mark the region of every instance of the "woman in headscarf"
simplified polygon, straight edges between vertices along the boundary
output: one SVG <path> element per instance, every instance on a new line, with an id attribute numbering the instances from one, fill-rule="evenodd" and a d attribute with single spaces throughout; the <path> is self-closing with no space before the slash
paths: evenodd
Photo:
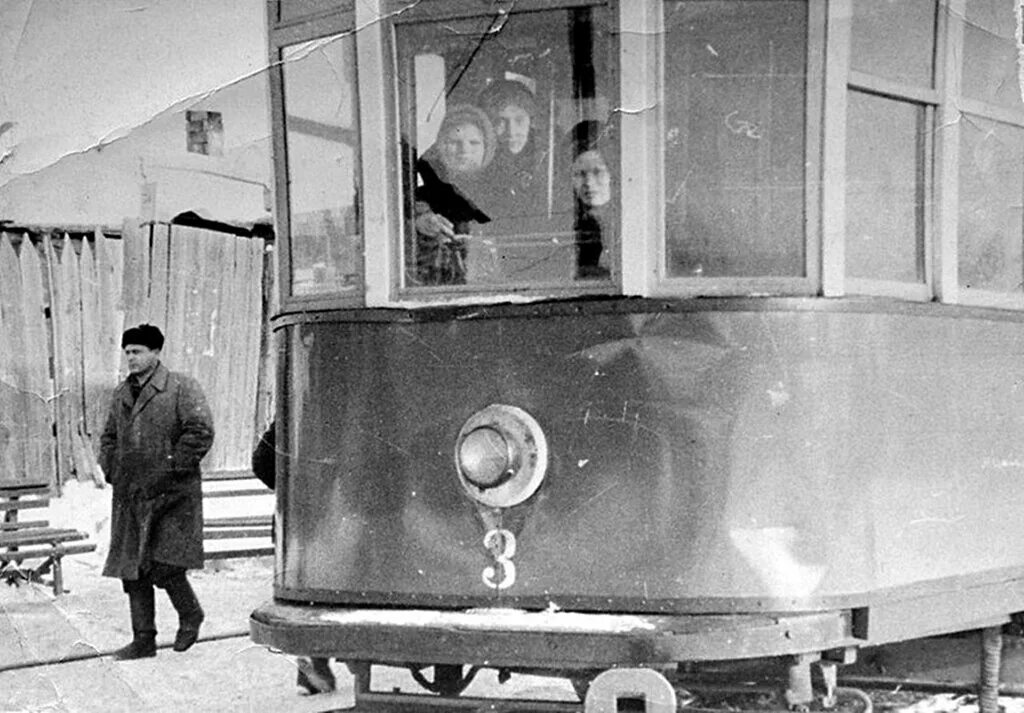
<path id="1" fill-rule="evenodd" d="M 573 193 L 573 224 L 577 254 L 577 279 L 598 279 L 610 277 L 609 269 L 600 263 L 605 245 L 616 245 L 617 221 L 613 198 L 614 178 L 612 164 L 616 148 L 608 125 L 592 120 L 577 123 L 569 133 L 566 150 Z"/>
<path id="2" fill-rule="evenodd" d="M 503 79 L 491 82 L 480 95 L 479 103 L 494 125 L 497 144 L 494 160 L 487 174 L 489 203 L 494 213 L 491 218 L 521 218 L 539 214 L 544 198 L 545 172 L 543 164 L 543 153 L 537 145 L 537 108 L 533 93 L 521 82 Z"/>
<path id="3" fill-rule="evenodd" d="M 418 160 L 416 166 L 421 183 L 415 194 L 415 221 L 417 238 L 416 267 L 417 278 L 422 285 L 463 284 L 465 280 L 466 236 L 472 234 L 474 224 L 487 223 L 491 218 L 480 206 L 483 173 L 493 160 L 495 149 L 495 136 L 490 120 L 482 110 L 470 105 L 453 105 L 448 110 L 439 129 L 437 141 Z"/>

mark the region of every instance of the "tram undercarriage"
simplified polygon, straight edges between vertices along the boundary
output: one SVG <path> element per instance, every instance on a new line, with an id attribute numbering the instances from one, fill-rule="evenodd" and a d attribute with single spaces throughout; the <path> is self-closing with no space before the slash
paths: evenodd
<path id="1" fill-rule="evenodd" d="M 345 661 L 355 679 L 356 705 L 421 705 L 436 709 L 563 711 L 612 711 L 698 711 L 707 694 L 771 694 L 786 710 L 834 709 L 843 698 L 843 710 L 871 711 L 871 698 L 859 689 L 839 685 L 839 666 L 855 662 L 859 648 L 869 643 L 869 629 L 874 643 L 899 638 L 903 626 L 921 627 L 910 619 L 942 607 L 959 607 L 964 617 L 982 613 L 983 606 L 973 613 L 963 594 L 992 599 L 992 593 L 968 589 L 913 601 L 914 606 L 895 600 L 870 608 L 782 614 L 646 615 L 480 608 L 455 611 L 415 609 L 356 609 L 277 602 L 268 603 L 252 614 L 251 627 L 253 640 L 284 651 Z M 461 695 L 483 668 L 496 669 L 501 684 L 517 673 L 556 677 L 570 680 L 580 702 L 529 700 L 506 701 Z M 986 634 L 979 688 L 993 696 L 998 688 L 999 658 L 990 654 L 1006 617 L 991 615 L 973 622 Z M 415 693 L 375 689 L 372 674 L 373 665 L 407 667 L 423 691 Z M 753 662 L 759 684 L 751 683 L 749 662 Z M 878 624 L 870 629 L 871 613 Z"/>

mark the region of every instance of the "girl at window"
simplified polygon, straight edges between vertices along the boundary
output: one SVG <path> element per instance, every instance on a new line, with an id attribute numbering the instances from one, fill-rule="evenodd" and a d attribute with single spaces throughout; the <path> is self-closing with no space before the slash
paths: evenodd
<path id="1" fill-rule="evenodd" d="M 466 237 L 472 233 L 473 225 L 488 222 L 491 218 L 479 206 L 482 173 L 491 163 L 495 150 L 495 135 L 490 120 L 482 110 L 470 105 L 454 105 L 448 109 L 439 130 L 436 143 L 427 150 L 416 164 L 421 183 L 415 194 L 416 255 L 417 277 L 421 284 L 465 284 Z"/>

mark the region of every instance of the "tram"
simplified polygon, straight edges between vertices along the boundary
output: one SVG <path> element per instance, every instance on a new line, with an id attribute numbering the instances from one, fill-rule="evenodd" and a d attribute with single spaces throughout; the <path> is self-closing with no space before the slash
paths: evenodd
<path id="1" fill-rule="evenodd" d="M 358 673 L 357 699 L 374 696 L 371 665 L 409 666 L 433 698 L 456 701 L 478 668 L 568 676 L 595 711 L 594 696 L 657 698 L 684 666 L 775 657 L 789 674 L 788 702 L 810 701 L 809 665 L 851 661 L 861 647 L 1003 624 L 1024 606 L 1024 542 L 1019 525 L 1024 492 L 1024 109 L 1017 80 L 1016 3 L 970 0 L 271 0 L 267 1 L 281 295 L 272 324 L 279 344 L 277 539 L 273 598 L 250 617 L 253 641 L 293 654 L 338 658 Z"/>

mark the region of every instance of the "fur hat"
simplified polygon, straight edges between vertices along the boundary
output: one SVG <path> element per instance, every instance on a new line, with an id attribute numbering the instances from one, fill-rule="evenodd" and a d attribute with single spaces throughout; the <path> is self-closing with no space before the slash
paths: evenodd
<path id="1" fill-rule="evenodd" d="M 515 105 L 525 110 L 532 120 L 536 115 L 536 103 L 533 93 L 521 82 L 504 79 L 500 79 L 489 84 L 480 94 L 479 105 L 491 116 L 495 116 L 503 108 L 510 105 Z"/>
<path id="2" fill-rule="evenodd" d="M 131 345 L 138 345 L 143 346 L 152 350 L 161 350 L 164 343 L 164 337 L 159 328 L 148 324 L 143 324 L 128 329 L 123 332 L 121 344 L 122 348 Z"/>

